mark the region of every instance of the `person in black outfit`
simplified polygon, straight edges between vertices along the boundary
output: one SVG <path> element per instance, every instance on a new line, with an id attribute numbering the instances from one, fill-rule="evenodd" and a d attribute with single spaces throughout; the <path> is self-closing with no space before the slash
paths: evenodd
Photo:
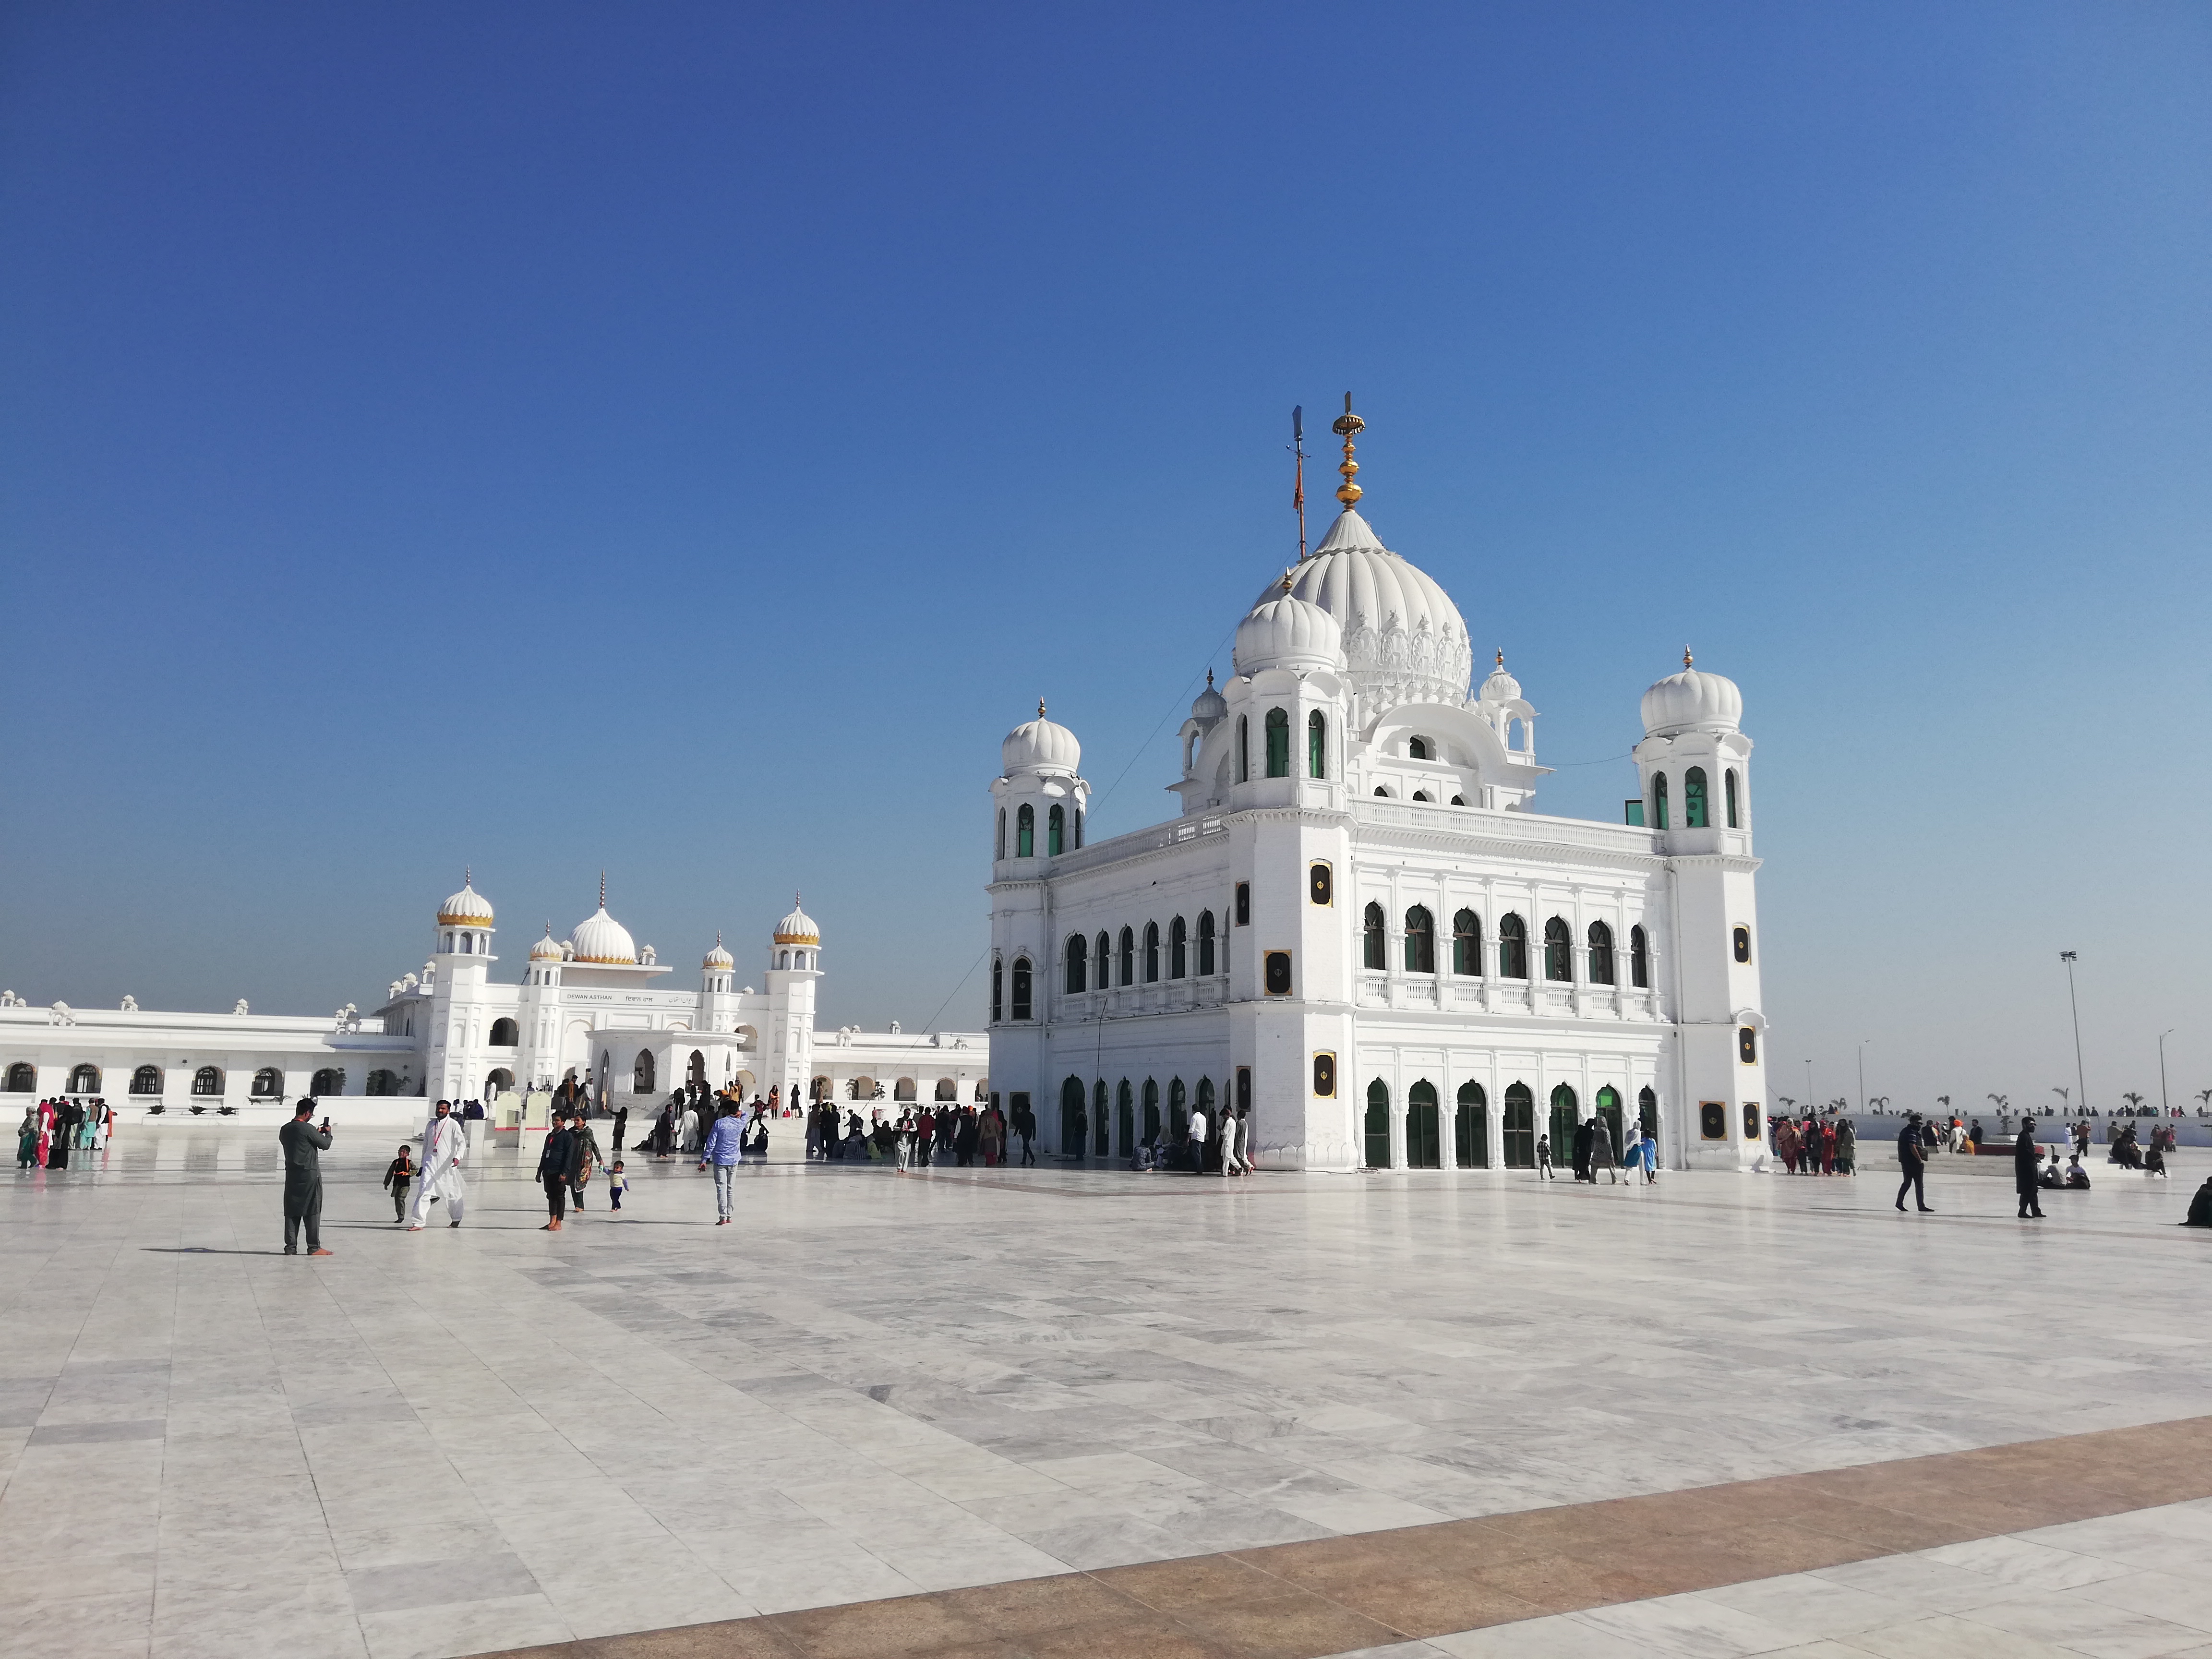
<path id="1" fill-rule="evenodd" d="M 1901 1212 L 1905 1208 L 1905 1198 L 1908 1189 L 1913 1194 L 1917 1208 L 1923 1212 L 1931 1212 L 1925 1202 L 1923 1183 L 1927 1152 L 1922 1139 L 1922 1115 L 1914 1111 L 1897 1139 L 1897 1149 L 1903 1177 L 1896 1199 L 1896 1206 Z"/>
<path id="2" fill-rule="evenodd" d="M 1572 1138 L 1571 1147 L 1573 1177 L 1576 1182 L 1594 1181 L 1591 1159 L 1593 1133 L 1595 1119 L 1588 1119 L 1578 1123 Z"/>
<path id="3" fill-rule="evenodd" d="M 2029 1117 L 2024 1119 L 2015 1143 L 2014 1154 L 2015 1188 L 2019 1200 L 2018 1218 L 2042 1218 L 2044 1214 L 2039 1206 L 2039 1173 L 2040 1153 L 2033 1136 L 2034 1119 Z"/>
<path id="4" fill-rule="evenodd" d="M 567 1200 L 573 1173 L 572 1164 L 579 1149 L 568 1126 L 568 1113 L 563 1112 L 556 1115 L 555 1126 L 545 1139 L 537 1169 L 537 1177 L 546 1192 L 550 1219 L 542 1231 L 562 1231 Z"/>
<path id="5" fill-rule="evenodd" d="M 410 1158 L 410 1146 L 403 1142 L 398 1148 L 397 1157 L 388 1166 L 381 1184 L 390 1190 L 395 1204 L 395 1224 L 404 1222 L 409 1188 L 416 1172 Z"/>
<path id="6" fill-rule="evenodd" d="M 629 1109 L 626 1104 L 617 1108 L 615 1113 L 612 1133 L 611 1151 L 618 1158 L 623 1152 L 629 1113 Z"/>
<path id="7" fill-rule="evenodd" d="M 280 1130 L 279 1137 L 283 1154 L 285 1184 L 283 1201 L 285 1221 L 284 1254 L 296 1254 L 299 1234 L 304 1224 L 308 1256 L 328 1256 L 334 1254 L 319 1244 L 319 1222 L 322 1198 L 319 1152 L 332 1146 L 332 1135 L 327 1127 L 319 1130 L 307 1121 L 313 1112 L 313 1101 L 302 1098 L 296 1106 L 295 1118 Z"/>

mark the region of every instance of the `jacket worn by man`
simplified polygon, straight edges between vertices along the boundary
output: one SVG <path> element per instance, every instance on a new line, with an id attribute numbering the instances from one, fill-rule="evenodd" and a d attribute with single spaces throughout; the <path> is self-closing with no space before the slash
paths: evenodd
<path id="1" fill-rule="evenodd" d="M 1900 1166 L 1908 1171 L 1924 1164 L 1926 1154 L 1918 1126 L 1909 1124 L 1899 1134 L 1897 1144 Z"/>
<path id="2" fill-rule="evenodd" d="M 2038 1188 L 2041 1155 L 2031 1129 L 2024 1127 L 2016 1139 L 2014 1151 L 2015 1191 L 2022 1193 L 2034 1192 Z"/>
<path id="3" fill-rule="evenodd" d="M 580 1146 L 570 1131 L 563 1127 L 550 1133 L 543 1147 L 537 1169 L 537 1177 L 542 1182 L 550 1180 L 570 1181 L 574 1178 L 575 1161 L 580 1152 Z"/>

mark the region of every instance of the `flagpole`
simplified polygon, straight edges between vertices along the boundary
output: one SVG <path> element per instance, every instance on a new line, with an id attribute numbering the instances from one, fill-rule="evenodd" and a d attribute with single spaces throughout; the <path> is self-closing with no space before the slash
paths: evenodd
<path id="1" fill-rule="evenodd" d="M 1296 457 L 1296 481 L 1294 486 L 1293 503 L 1298 523 L 1299 561 L 1304 563 L 1308 556 L 1303 480 L 1303 465 L 1304 461 L 1302 404 L 1293 409 L 1293 427 L 1294 442 L 1291 447 Z"/>

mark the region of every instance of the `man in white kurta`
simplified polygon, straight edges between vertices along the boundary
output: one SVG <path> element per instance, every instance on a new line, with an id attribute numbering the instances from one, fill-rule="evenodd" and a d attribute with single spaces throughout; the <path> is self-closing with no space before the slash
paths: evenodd
<path id="1" fill-rule="evenodd" d="M 464 1214 L 465 1191 L 461 1165 L 465 1156 L 466 1142 L 462 1123 L 451 1115 L 451 1102 L 440 1099 L 422 1137 L 418 1176 L 407 1231 L 422 1231 L 428 1215 L 428 1207 L 434 1196 L 445 1201 L 449 1226 L 459 1226 Z"/>

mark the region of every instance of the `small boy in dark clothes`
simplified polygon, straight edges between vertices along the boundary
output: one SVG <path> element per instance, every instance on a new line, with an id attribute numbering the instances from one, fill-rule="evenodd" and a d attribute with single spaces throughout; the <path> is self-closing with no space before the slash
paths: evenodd
<path id="1" fill-rule="evenodd" d="M 623 1162 L 618 1158 L 612 1164 L 608 1185 L 613 1210 L 618 1212 L 622 1206 L 622 1200 L 627 1188 L 627 1181 L 623 1172 Z"/>
<path id="2" fill-rule="evenodd" d="M 395 1223 L 401 1222 L 405 1218 L 406 1196 L 416 1171 L 410 1161 L 410 1147 L 402 1143 L 397 1157 L 388 1167 L 382 1182 L 391 1191 L 395 1205 Z"/>

